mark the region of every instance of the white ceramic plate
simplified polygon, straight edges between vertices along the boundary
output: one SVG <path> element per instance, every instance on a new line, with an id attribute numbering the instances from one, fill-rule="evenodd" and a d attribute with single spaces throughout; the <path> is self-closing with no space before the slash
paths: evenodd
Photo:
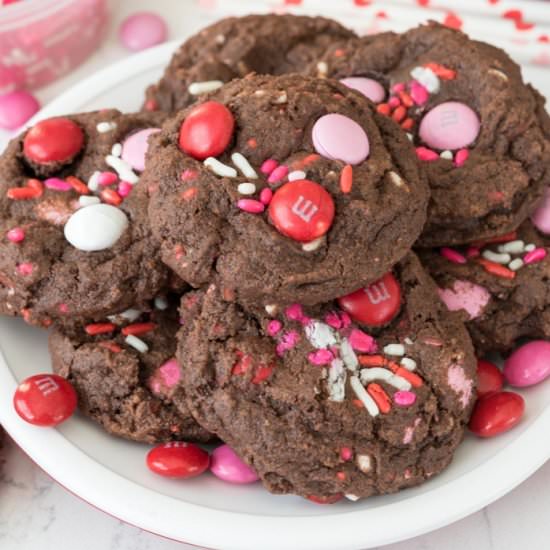
<path id="1" fill-rule="evenodd" d="M 26 453 L 50 475 L 69 490 L 100 509 L 129 523 L 173 539 L 211 548 L 243 550 L 295 550 L 355 550 L 395 542 L 435 529 L 472 513 L 511 490 L 550 458 L 550 382 L 523 392 L 527 403 L 527 414 L 521 425 L 509 433 L 491 440 L 481 441 L 469 436 L 459 449 L 452 465 L 441 475 L 421 486 L 390 496 L 378 497 L 354 503 L 342 502 L 334 506 L 317 506 L 295 496 L 272 496 L 259 486 L 230 486 L 209 475 L 182 482 L 166 480 L 148 472 L 144 460 L 148 447 L 112 438 L 85 419 L 77 415 L 57 429 L 40 429 L 24 423 L 13 411 L 12 396 L 18 381 L 32 374 L 50 370 L 46 334 L 15 319 L 0 318 L 0 421 Z M 139 108 L 145 86 L 157 79 L 177 44 L 171 43 L 129 58 L 98 73 L 61 96 L 42 111 L 37 118 L 114 106 L 127 111 Z M 531 69 L 526 76 L 550 96 L 550 81 L 544 72 Z"/>

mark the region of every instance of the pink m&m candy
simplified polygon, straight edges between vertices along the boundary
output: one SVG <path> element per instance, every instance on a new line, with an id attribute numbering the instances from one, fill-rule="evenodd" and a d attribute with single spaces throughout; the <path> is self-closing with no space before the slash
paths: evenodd
<path id="1" fill-rule="evenodd" d="M 316 121 L 312 130 L 312 138 L 315 149 L 321 155 L 326 158 L 343 161 L 347 164 L 355 165 L 361 163 L 368 157 L 370 150 L 369 140 L 366 133 L 360 125 L 349 117 L 340 114 L 335 113 L 322 116 Z"/>
<path id="2" fill-rule="evenodd" d="M 153 448 L 148 454 L 146 459 L 147 465 L 151 471 L 162 476 L 172 478 L 185 479 L 197 476 L 201 474 L 208 468 L 210 460 L 208 453 L 196 445 L 179 441 L 161 444 Z"/>
<path id="3" fill-rule="evenodd" d="M 378 103 L 384 100 L 386 93 L 384 88 L 380 83 L 373 79 L 364 77 L 350 77 L 339 80 L 340 82 L 347 86 L 360 92 L 373 102 Z"/>
<path id="4" fill-rule="evenodd" d="M 142 172 L 145 168 L 145 157 L 148 147 L 148 140 L 149 136 L 160 131 L 158 128 L 148 128 L 132 134 L 126 138 L 122 146 L 122 151 L 121 155 L 122 159 L 129 163 L 133 169 Z"/>
<path id="5" fill-rule="evenodd" d="M 531 218 L 532 222 L 539 231 L 546 235 L 550 235 L 550 188 L 547 188 L 544 195 L 543 199 L 534 213 Z"/>
<path id="6" fill-rule="evenodd" d="M 223 445 L 213 450 L 210 469 L 215 476 L 227 482 L 237 484 L 246 484 L 256 482 L 259 478 L 254 470 L 240 459 L 233 449 L 227 445 Z"/>
<path id="7" fill-rule="evenodd" d="M 466 280 L 456 280 L 451 288 L 438 288 L 438 293 L 441 299 L 450 311 L 465 310 L 468 314 L 470 319 L 474 319 L 480 316 L 491 297 L 489 291 L 483 287 Z"/>
<path id="8" fill-rule="evenodd" d="M 550 376 L 550 342 L 539 340 L 530 342 L 520 347 L 511 354 L 505 362 L 503 373 L 508 383 L 513 386 L 520 387 L 535 385 Z"/>
<path id="9" fill-rule="evenodd" d="M 140 12 L 127 17 L 122 23 L 119 30 L 119 38 L 122 44 L 131 51 L 139 51 L 161 43 L 165 41 L 167 33 L 165 21 L 159 16 L 150 12 Z"/>
<path id="10" fill-rule="evenodd" d="M 464 104 L 459 102 L 445 102 L 431 109 L 423 118 L 420 124 L 419 131 L 419 135 L 422 141 L 430 147 L 442 150 L 454 150 L 463 148 L 472 144 L 476 139 L 479 133 L 480 127 L 480 122 L 478 116 L 471 108 Z"/>
<path id="11" fill-rule="evenodd" d="M 33 95 L 25 91 L 16 91 L 0 96 L 0 128 L 8 130 L 12 130 L 17 128 L 22 125 L 38 111 L 40 107 L 39 103 Z"/>

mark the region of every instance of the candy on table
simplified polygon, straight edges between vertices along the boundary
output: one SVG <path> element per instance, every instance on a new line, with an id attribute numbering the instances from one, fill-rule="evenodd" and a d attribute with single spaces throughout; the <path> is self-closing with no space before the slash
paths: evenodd
<path id="1" fill-rule="evenodd" d="M 477 372 L 478 378 L 477 391 L 478 399 L 492 393 L 498 392 L 502 390 L 504 382 L 504 376 L 498 367 L 491 362 L 483 359 L 478 359 L 477 364 Z"/>
<path id="2" fill-rule="evenodd" d="M 121 24 L 119 30 L 119 38 L 121 43 L 128 49 L 132 51 L 139 51 L 161 43 L 166 40 L 167 32 L 166 24 L 163 18 L 151 12 L 138 12 L 127 17 Z"/>
<path id="3" fill-rule="evenodd" d="M 28 92 L 21 90 L 16 91 L 0 96 L 0 128 L 7 130 L 13 130 L 21 126 L 35 114 L 39 110 L 40 105 L 36 98 Z"/>
<path id="4" fill-rule="evenodd" d="M 207 470 L 210 462 L 210 458 L 208 452 L 194 444 L 178 441 L 161 444 L 151 449 L 147 455 L 146 462 L 149 469 L 153 472 L 164 477 L 183 479 L 191 478 L 198 476 Z"/>
<path id="5" fill-rule="evenodd" d="M 383 86 L 377 81 L 373 79 L 364 77 L 350 77 L 339 80 L 340 82 L 348 87 L 356 90 L 362 93 L 367 98 L 376 103 L 383 101 L 386 95 L 386 92 Z"/>
<path id="6" fill-rule="evenodd" d="M 217 448 L 212 452 L 210 470 L 215 476 L 224 481 L 235 484 L 248 484 L 258 481 L 259 478 L 255 471 L 243 461 L 235 452 L 232 448 L 224 444 Z"/>
<path id="7" fill-rule="evenodd" d="M 511 385 L 517 387 L 525 387 L 534 385 L 541 382 L 550 376 L 550 342 L 541 340 L 537 340 L 528 343 L 518 348 L 509 356 L 505 362 L 503 371 L 506 381 Z"/>
<path id="8" fill-rule="evenodd" d="M 495 436 L 510 430 L 518 424 L 523 416 L 525 406 L 524 399 L 518 394 L 506 391 L 491 393 L 481 398 L 477 401 L 469 423 L 469 429 L 476 435 L 480 437 L 487 438 Z"/>

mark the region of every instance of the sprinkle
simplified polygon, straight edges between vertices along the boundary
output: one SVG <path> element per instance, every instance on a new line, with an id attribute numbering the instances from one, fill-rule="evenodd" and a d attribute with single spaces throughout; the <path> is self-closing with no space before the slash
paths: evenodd
<path id="1" fill-rule="evenodd" d="M 403 356 L 405 353 L 405 347 L 401 344 L 387 344 L 383 349 L 383 350 L 386 355 L 397 356 Z"/>
<path id="2" fill-rule="evenodd" d="M 482 253 L 482 257 L 492 262 L 505 265 L 509 263 L 512 259 L 510 254 L 504 253 L 496 253 L 490 250 L 484 250 Z"/>
<path id="3" fill-rule="evenodd" d="M 265 306 L 265 310 L 268 315 L 274 315 L 277 311 L 277 306 L 273 304 L 269 304 Z"/>
<path id="4" fill-rule="evenodd" d="M 389 98 L 388 102 L 387 102 L 389 106 L 393 109 L 394 109 L 400 106 L 401 104 L 401 102 L 399 98 L 394 96 L 394 97 Z"/>
<path id="5" fill-rule="evenodd" d="M 282 324 L 280 321 L 276 320 L 270 320 L 267 326 L 267 330 L 268 334 L 272 337 L 277 335 L 280 331 L 282 328 Z"/>
<path id="6" fill-rule="evenodd" d="M 317 64 L 317 66 L 318 76 L 322 78 L 322 77 L 326 77 L 326 76 L 328 72 L 328 65 L 327 63 L 322 61 Z"/>
<path id="7" fill-rule="evenodd" d="M 192 95 L 198 95 L 210 92 L 218 89 L 223 86 L 223 82 L 219 80 L 210 80 L 212 81 L 192 82 L 188 87 L 188 92 Z"/>
<path id="8" fill-rule="evenodd" d="M 123 200 L 121 196 L 114 190 L 109 188 L 101 191 L 100 194 L 100 198 L 106 203 L 115 206 L 117 206 L 121 204 Z"/>
<path id="9" fill-rule="evenodd" d="M 209 157 L 203 161 L 204 166 L 205 166 L 211 171 L 215 174 L 221 177 L 227 177 L 232 178 L 237 177 L 237 172 L 234 168 L 222 163 L 213 157 Z"/>
<path id="10" fill-rule="evenodd" d="M 316 250 L 321 247 L 324 243 L 326 239 L 324 235 L 312 241 L 305 243 L 302 244 L 302 250 L 306 252 L 312 252 Z"/>
<path id="11" fill-rule="evenodd" d="M 143 353 L 147 352 L 149 349 L 148 345 L 142 340 L 133 335 L 129 335 L 125 337 L 125 342 L 132 347 L 138 351 L 138 352 Z"/>
<path id="12" fill-rule="evenodd" d="M 404 82 L 399 82 L 395 84 L 394 84 L 391 89 L 393 93 L 398 93 L 406 89 L 406 86 Z"/>
<path id="13" fill-rule="evenodd" d="M 272 171 L 268 178 L 268 182 L 271 183 L 276 183 L 280 181 L 286 177 L 289 171 L 288 167 L 285 165 L 280 165 Z"/>
<path id="14" fill-rule="evenodd" d="M 360 373 L 361 382 L 364 384 L 377 380 L 381 380 L 385 382 L 399 390 L 411 390 L 411 383 L 401 376 L 395 374 L 384 368 L 374 367 L 372 368 L 362 369 Z"/>
<path id="15" fill-rule="evenodd" d="M 403 186 L 407 187 L 405 182 L 401 176 L 395 172 L 391 170 L 388 174 L 388 175 L 393 184 L 397 186 L 398 187 L 403 187 Z"/>
<path id="16" fill-rule="evenodd" d="M 156 309 L 163 311 L 167 309 L 169 304 L 168 303 L 167 299 L 163 296 L 160 295 L 154 298 L 154 305 Z"/>
<path id="17" fill-rule="evenodd" d="M 409 141 L 412 142 L 413 142 L 414 138 L 413 134 L 412 134 L 408 132 L 407 131 L 406 135 Z"/>
<path id="18" fill-rule="evenodd" d="M 34 267 L 32 263 L 26 262 L 17 265 L 17 269 L 20 274 L 25 276 L 27 275 L 31 275 L 33 271 Z"/>
<path id="19" fill-rule="evenodd" d="M 461 166 L 468 160 L 469 156 L 469 151 L 466 149 L 461 149 L 455 153 L 454 164 L 457 168 Z"/>
<path id="20" fill-rule="evenodd" d="M 189 201 L 193 199 L 198 193 L 198 191 L 197 187 L 191 187 L 183 191 L 181 195 L 182 197 L 185 201 Z"/>
<path id="21" fill-rule="evenodd" d="M 413 340 L 409 337 L 407 337 L 404 339 L 404 343 L 409 346 L 414 344 Z"/>
<path id="22" fill-rule="evenodd" d="M 105 133 L 110 131 L 116 129 L 117 125 L 115 122 L 101 122 L 96 125 L 96 130 L 100 133 Z"/>
<path id="23" fill-rule="evenodd" d="M 420 83 L 416 81 L 412 81 L 410 85 L 410 95 L 412 99 L 416 105 L 424 105 L 428 101 L 429 97 L 429 93 L 425 86 Z"/>
<path id="24" fill-rule="evenodd" d="M 112 155 L 116 157 L 120 157 L 122 153 L 122 144 L 118 143 L 116 143 L 112 146 L 111 153 Z"/>
<path id="25" fill-rule="evenodd" d="M 353 502 L 360 500 L 361 497 L 358 496 L 353 494 L 344 494 L 345 498 Z"/>
<path id="26" fill-rule="evenodd" d="M 255 138 L 251 138 L 247 141 L 247 145 L 251 148 L 253 149 L 257 147 L 257 141 Z"/>
<path id="27" fill-rule="evenodd" d="M 258 214 L 264 212 L 266 206 L 262 202 L 252 199 L 239 199 L 237 202 L 237 207 L 242 210 L 246 212 L 254 214 Z"/>
<path id="28" fill-rule="evenodd" d="M 78 178 L 74 176 L 67 176 L 66 181 L 70 184 L 74 191 L 82 195 L 89 195 L 90 191 L 87 185 L 83 181 Z"/>
<path id="29" fill-rule="evenodd" d="M 517 258 L 513 260 L 508 264 L 508 268 L 513 271 L 517 271 L 523 267 L 524 266 L 524 262 L 521 258 Z"/>
<path id="30" fill-rule="evenodd" d="M 357 376 L 350 376 L 350 385 L 352 389 L 358 398 L 363 404 L 369 413 L 372 417 L 376 417 L 379 413 L 379 409 L 375 402 L 365 389 Z"/>
<path id="31" fill-rule="evenodd" d="M 106 171 L 100 173 L 98 179 L 98 184 L 104 186 L 108 186 L 113 184 L 117 182 L 118 178 L 116 174 L 113 172 Z"/>
<path id="32" fill-rule="evenodd" d="M 62 179 L 53 177 L 55 178 L 49 178 L 44 181 L 44 186 L 49 189 L 59 191 L 68 191 L 73 189 L 71 184 Z"/>
<path id="33" fill-rule="evenodd" d="M 38 198 L 43 194 L 43 185 L 39 180 L 29 179 L 25 187 L 17 187 L 8 189 L 6 193 L 7 198 L 14 200 L 26 200 Z M 36 182 L 40 185 L 35 185 L 31 186 L 31 182 Z"/>
<path id="34" fill-rule="evenodd" d="M 347 447 L 342 447 L 340 451 L 340 456 L 342 460 L 346 461 L 350 461 L 353 457 L 353 452 L 351 448 Z"/>
<path id="35" fill-rule="evenodd" d="M 391 112 L 391 108 L 389 104 L 387 103 L 379 103 L 376 108 L 377 112 L 383 115 L 388 116 L 389 116 Z"/>
<path id="36" fill-rule="evenodd" d="M 290 320 L 297 321 L 301 321 L 304 317 L 303 309 L 301 305 L 297 303 L 288 306 L 285 310 L 285 316 Z"/>
<path id="37" fill-rule="evenodd" d="M 426 88 L 428 92 L 434 94 L 439 92 L 440 88 L 440 82 L 439 78 L 430 68 L 424 67 L 415 67 L 410 73 L 413 78 Z"/>
<path id="38" fill-rule="evenodd" d="M 424 64 L 424 67 L 431 70 L 435 75 L 444 80 L 454 80 L 456 77 L 456 71 L 453 70 L 443 65 L 433 62 Z"/>
<path id="39" fill-rule="evenodd" d="M 116 156 L 112 155 L 108 155 L 105 159 L 106 164 L 112 167 L 117 173 L 120 179 L 128 182 L 131 184 L 136 184 L 139 180 L 138 176 L 134 172 L 131 167 L 127 162 Z"/>
<path id="40" fill-rule="evenodd" d="M 127 197 L 131 192 L 133 188 L 133 186 L 128 182 L 124 181 L 120 181 L 120 182 L 117 189 L 118 194 L 122 197 Z"/>
<path id="41" fill-rule="evenodd" d="M 525 245 L 524 251 L 526 252 L 530 252 L 536 249 L 536 245 L 532 243 L 529 244 Z"/>
<path id="42" fill-rule="evenodd" d="M 482 247 L 490 244 L 494 244 L 505 243 L 510 241 L 517 240 L 517 231 L 513 231 L 506 234 L 488 239 L 483 241 L 479 241 L 471 244 L 474 246 Z"/>
<path id="43" fill-rule="evenodd" d="M 464 256 L 454 249 L 447 247 L 442 247 L 440 250 L 440 255 L 452 262 L 458 264 L 463 264 L 467 263 L 467 259 Z"/>
<path id="44" fill-rule="evenodd" d="M 306 178 L 306 174 L 304 171 L 298 170 L 294 170 L 288 174 L 288 181 L 291 181 L 302 180 Z"/>
<path id="45" fill-rule="evenodd" d="M 8 240 L 13 243 L 18 243 L 23 241 L 25 237 L 25 231 L 20 227 L 15 227 L 7 232 L 6 235 Z"/>
<path id="46" fill-rule="evenodd" d="M 90 177 L 88 181 L 87 185 L 90 191 L 94 192 L 98 190 L 100 173 L 99 171 L 95 171 Z"/>
<path id="47" fill-rule="evenodd" d="M 500 264 L 490 261 L 484 258 L 480 258 L 476 261 L 489 273 L 503 278 L 511 279 L 515 278 L 516 272 L 509 269 Z"/>
<path id="48" fill-rule="evenodd" d="M 197 171 L 190 169 L 186 169 L 181 173 L 180 178 L 182 181 L 189 181 L 195 179 L 197 176 Z"/>
<path id="49" fill-rule="evenodd" d="M 524 241 L 520 240 L 514 240 L 498 246 L 498 250 L 500 253 L 519 254 L 523 253 L 525 249 L 525 245 Z"/>
<path id="50" fill-rule="evenodd" d="M 417 375 L 398 365 L 392 362 L 388 362 L 388 367 L 394 374 L 403 378 L 408 382 L 414 387 L 422 387 L 423 383 L 422 379 Z"/>
<path id="51" fill-rule="evenodd" d="M 236 152 L 231 155 L 231 159 L 235 166 L 242 172 L 244 176 L 250 179 L 257 179 L 258 175 L 247 159 L 240 153 Z"/>
<path id="52" fill-rule="evenodd" d="M 238 192 L 243 195 L 252 195 L 256 192 L 256 188 L 255 184 L 247 182 L 243 183 L 240 183 L 237 188 Z"/>
<path id="53" fill-rule="evenodd" d="M 272 374 L 273 370 L 273 366 L 269 365 L 264 365 L 260 364 L 257 369 L 254 376 L 251 381 L 254 384 L 259 384 L 268 378 Z"/>
<path id="54" fill-rule="evenodd" d="M 413 359 L 407 357 L 403 357 L 400 362 L 401 365 L 409 371 L 413 371 L 416 370 L 417 364 Z"/>
<path id="55" fill-rule="evenodd" d="M 356 461 L 358 467 L 360 471 L 364 473 L 368 473 L 371 471 L 372 467 L 372 461 L 370 456 L 368 455 L 358 455 Z"/>
<path id="56" fill-rule="evenodd" d="M 121 317 L 131 323 L 141 316 L 142 312 L 142 311 L 138 309 L 130 308 L 117 315 L 113 315 L 108 317 L 110 319 L 115 319 L 120 316 Z"/>
<path id="57" fill-rule="evenodd" d="M 122 349 L 119 345 L 114 342 L 110 341 L 101 341 L 98 345 L 106 349 L 107 349 L 113 353 L 118 353 L 122 351 Z"/>
<path id="58" fill-rule="evenodd" d="M 397 122 L 401 122 L 402 121 L 406 118 L 407 112 L 406 108 L 402 106 L 400 106 L 396 108 L 392 114 L 392 119 Z"/>
<path id="59" fill-rule="evenodd" d="M 328 377 L 327 382 L 329 397 L 329 401 L 342 402 L 345 398 L 345 392 L 347 373 L 342 361 L 339 359 L 334 359 L 328 371 Z M 358 380 L 356 381 L 361 385 Z"/>
<path id="60" fill-rule="evenodd" d="M 269 159 L 265 161 L 264 161 L 262 165 L 261 166 L 260 171 L 264 174 L 268 175 L 272 173 L 274 169 L 278 166 L 279 163 L 275 160 L 273 159 Z"/>
<path id="61" fill-rule="evenodd" d="M 437 338 L 431 337 L 426 337 L 422 340 L 424 344 L 436 347 L 440 347 L 444 345 L 443 344 L 442 340 Z"/>
<path id="62" fill-rule="evenodd" d="M 275 104 L 283 104 L 287 102 L 288 100 L 287 93 L 283 91 L 280 94 L 274 101 Z"/>
<path id="63" fill-rule="evenodd" d="M 469 246 L 466 252 L 466 257 L 472 259 L 470 258 L 475 258 L 480 256 L 481 252 L 479 248 L 475 246 Z"/>
<path id="64" fill-rule="evenodd" d="M 488 73 L 498 77 L 499 78 L 504 81 L 508 81 L 508 79 L 507 75 L 503 72 L 497 69 L 493 68 L 492 68 L 488 70 Z"/>
<path id="65" fill-rule="evenodd" d="M 135 323 L 124 327 L 121 331 L 123 335 L 140 335 L 145 334 L 155 329 L 157 325 L 151 322 L 146 322 L 142 323 Z"/>
<path id="66" fill-rule="evenodd" d="M 398 94 L 402 104 L 407 108 L 413 107 L 414 103 L 410 95 L 404 90 L 399 92 L 399 94 Z"/>
<path id="67" fill-rule="evenodd" d="M 273 196 L 273 192 L 272 190 L 268 188 L 264 188 L 260 193 L 260 202 L 267 206 L 271 201 Z"/>
<path id="68" fill-rule="evenodd" d="M 373 367 L 379 367 L 387 365 L 388 360 L 381 355 L 362 355 L 358 357 L 359 362 L 362 366 Z"/>
<path id="69" fill-rule="evenodd" d="M 439 155 L 434 151 L 428 148 L 420 146 L 422 147 L 416 147 L 416 154 L 418 159 L 423 161 L 430 162 L 439 159 Z"/>
<path id="70" fill-rule="evenodd" d="M 529 252 L 524 256 L 523 260 L 526 265 L 542 261 L 547 255 L 547 251 L 543 248 L 538 247 Z"/>
<path id="71" fill-rule="evenodd" d="M 92 323 L 94 324 L 89 324 L 85 326 L 85 332 L 89 335 L 94 335 L 110 333 L 116 329 L 116 325 L 112 323 Z"/>
<path id="72" fill-rule="evenodd" d="M 348 164 L 342 170 L 340 178 L 340 188 L 342 193 L 346 194 L 351 192 L 353 181 L 353 170 L 352 166 Z"/>
<path id="73" fill-rule="evenodd" d="M 79 203 L 80 207 L 84 207 L 93 205 L 95 204 L 99 204 L 101 201 L 99 197 L 83 195 L 79 197 Z"/>
<path id="74" fill-rule="evenodd" d="M 391 402 L 389 397 L 380 385 L 376 383 L 372 383 L 367 386 L 367 392 L 373 399 L 377 405 L 381 413 L 386 414 L 391 410 Z"/>
<path id="75" fill-rule="evenodd" d="M 405 130 L 409 130 L 412 129 L 415 123 L 415 122 L 412 118 L 408 117 L 401 123 L 401 127 Z"/>
<path id="76" fill-rule="evenodd" d="M 317 349 L 323 349 L 331 346 L 337 344 L 337 341 L 334 330 L 326 324 L 319 321 L 313 320 L 305 328 L 306 337 L 312 346 Z"/>
<path id="77" fill-rule="evenodd" d="M 352 347 L 347 338 L 343 338 L 340 344 L 339 352 L 340 356 L 344 363 L 347 369 L 353 372 L 357 370 L 359 363 L 357 356 L 353 350 Z"/>
<path id="78" fill-rule="evenodd" d="M 349 336 L 349 341 L 353 349 L 365 353 L 372 353 L 377 351 L 377 346 L 376 342 L 373 337 L 358 329 L 352 329 L 352 330 Z"/>
<path id="79" fill-rule="evenodd" d="M 440 158 L 447 160 L 453 160 L 453 153 L 449 150 L 445 150 L 440 153 Z"/>
<path id="80" fill-rule="evenodd" d="M 416 396 L 413 392 L 407 391 L 398 391 L 394 393 L 393 398 L 395 404 L 401 407 L 408 407 L 414 404 L 416 400 Z"/>
<path id="81" fill-rule="evenodd" d="M 334 357 L 331 351 L 326 349 L 321 349 L 315 351 L 308 354 L 308 359 L 311 364 L 318 366 L 322 366 L 330 364 L 333 361 Z"/>

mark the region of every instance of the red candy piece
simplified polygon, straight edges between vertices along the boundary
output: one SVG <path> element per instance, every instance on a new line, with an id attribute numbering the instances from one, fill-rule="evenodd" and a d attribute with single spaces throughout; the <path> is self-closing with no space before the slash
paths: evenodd
<path id="1" fill-rule="evenodd" d="M 146 459 L 148 468 L 155 473 L 165 477 L 185 479 L 197 476 L 201 474 L 209 467 L 210 459 L 209 454 L 199 447 L 193 444 L 184 442 L 169 442 L 154 447 L 148 454 Z"/>
<path id="2" fill-rule="evenodd" d="M 496 436 L 509 430 L 518 424 L 523 415 L 525 406 L 523 398 L 518 394 L 511 392 L 499 392 L 487 395 L 479 399 L 476 404 L 469 425 L 470 430 L 478 436 L 486 438 Z"/>
<path id="3" fill-rule="evenodd" d="M 63 162 L 68 160 L 75 156 L 82 148 L 84 141 L 84 134 L 80 127 L 74 122 L 66 118 L 53 118 L 39 122 L 28 131 L 24 139 L 24 154 L 26 158 L 34 162 L 41 164 L 56 162 Z"/>
<path id="4" fill-rule="evenodd" d="M 497 366 L 487 360 L 478 359 L 477 364 L 478 383 L 477 388 L 477 394 L 479 398 L 489 394 L 501 391 L 504 383 L 504 376 Z"/>
<path id="5" fill-rule="evenodd" d="M 333 222 L 335 209 L 333 200 L 330 194 L 319 184 L 308 180 L 296 180 L 283 185 L 275 192 L 269 205 L 269 216 L 278 231 L 284 235 L 300 242 L 310 242 L 324 235 L 330 228 Z"/>
<path id="6" fill-rule="evenodd" d="M 77 405 L 77 395 L 72 385 L 60 376 L 47 373 L 32 376 L 23 381 L 17 388 L 13 400 L 15 410 L 22 419 L 34 425 L 43 426 L 54 426 L 68 419 L 73 413 Z"/>
<path id="7" fill-rule="evenodd" d="M 203 160 L 209 157 L 215 157 L 221 154 L 228 146 L 234 131 L 235 120 L 232 114 L 227 107 L 220 103 L 212 101 L 208 101 L 194 108 L 181 125 L 179 136 L 179 147 L 184 152 L 199 160 Z"/>
<path id="8" fill-rule="evenodd" d="M 399 310 L 401 302 L 401 290 L 399 284 L 392 273 L 388 273 L 380 279 L 368 287 L 360 289 L 352 293 L 338 299 L 340 307 L 350 315 L 357 322 L 370 326 L 383 326 L 393 319 L 397 314 Z"/>
<path id="9" fill-rule="evenodd" d="M 317 504 L 333 504 L 339 501 L 343 498 L 343 494 L 337 492 L 337 494 L 326 496 L 315 496 L 313 495 L 307 496 L 307 499 Z"/>

